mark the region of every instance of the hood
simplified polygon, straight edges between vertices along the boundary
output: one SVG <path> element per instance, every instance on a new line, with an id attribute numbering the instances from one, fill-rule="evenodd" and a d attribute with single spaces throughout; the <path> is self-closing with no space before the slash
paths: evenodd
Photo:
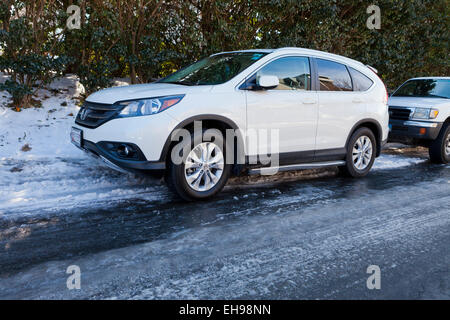
<path id="1" fill-rule="evenodd" d="M 410 107 L 417 107 L 428 108 L 450 106 L 450 99 L 440 98 L 431 98 L 411 97 L 390 97 L 388 103 L 389 106 Z"/>
<path id="2" fill-rule="evenodd" d="M 119 101 L 148 98 L 183 94 L 209 92 L 213 86 L 187 86 L 175 84 L 157 83 L 152 83 L 150 84 L 142 84 L 110 88 L 99 91 L 89 96 L 86 101 L 94 103 L 113 104 Z"/>

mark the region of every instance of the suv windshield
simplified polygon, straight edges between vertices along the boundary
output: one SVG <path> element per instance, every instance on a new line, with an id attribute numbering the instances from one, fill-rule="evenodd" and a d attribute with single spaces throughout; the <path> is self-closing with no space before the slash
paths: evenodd
<path id="1" fill-rule="evenodd" d="M 420 97 L 443 98 L 450 99 L 450 79 L 421 79 L 417 80 L 412 80 L 408 81 L 397 90 L 393 95 L 397 97 Z"/>
<path id="2" fill-rule="evenodd" d="M 172 83 L 186 85 L 215 85 L 224 83 L 230 80 L 254 63 L 266 55 L 266 53 L 256 52 L 240 52 L 236 53 L 227 53 L 210 56 L 174 73 L 165 78 L 158 81 L 160 83 Z"/>

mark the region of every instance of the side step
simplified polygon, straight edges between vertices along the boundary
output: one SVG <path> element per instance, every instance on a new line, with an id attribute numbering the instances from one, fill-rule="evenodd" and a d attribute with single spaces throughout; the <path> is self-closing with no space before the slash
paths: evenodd
<path id="1" fill-rule="evenodd" d="M 343 166 L 347 163 L 344 161 L 329 161 L 327 162 L 320 162 L 314 163 L 298 164 L 290 165 L 275 167 L 265 167 L 261 168 L 249 169 L 248 173 L 251 175 L 259 175 L 257 174 L 263 175 L 272 174 L 277 171 L 279 172 L 288 171 L 302 170 L 322 168 L 329 167 L 339 166 Z"/>

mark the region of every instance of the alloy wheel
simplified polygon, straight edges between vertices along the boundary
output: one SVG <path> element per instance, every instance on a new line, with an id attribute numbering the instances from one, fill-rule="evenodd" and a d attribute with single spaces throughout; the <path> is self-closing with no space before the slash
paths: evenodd
<path id="1" fill-rule="evenodd" d="M 372 142 L 370 138 L 366 136 L 359 137 L 354 146 L 353 149 L 352 157 L 355 168 L 361 171 L 365 170 L 370 164 L 372 159 L 373 153 L 373 149 Z"/>
<path id="2" fill-rule="evenodd" d="M 216 186 L 222 176 L 224 168 L 224 155 L 220 148 L 215 144 L 211 142 L 205 142 L 196 146 L 189 154 L 186 159 L 185 166 L 185 178 L 188 184 L 193 190 L 202 192 L 210 190 Z"/>
<path id="3" fill-rule="evenodd" d="M 448 156 L 450 156 L 450 132 L 447 136 L 446 140 L 445 141 L 445 154 Z"/>

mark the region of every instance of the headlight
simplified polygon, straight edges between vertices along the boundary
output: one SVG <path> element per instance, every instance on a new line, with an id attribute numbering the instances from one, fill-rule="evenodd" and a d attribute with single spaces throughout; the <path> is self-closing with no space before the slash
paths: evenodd
<path id="1" fill-rule="evenodd" d="M 439 111 L 435 109 L 427 108 L 416 108 L 412 116 L 413 119 L 436 119 L 439 114 Z"/>
<path id="2" fill-rule="evenodd" d="M 176 96 L 171 96 L 156 98 L 148 99 L 144 99 L 120 103 L 118 104 L 124 106 L 119 115 L 119 117 L 133 117 L 150 115 L 159 113 L 179 103 L 184 97 L 184 95 L 180 95 Z"/>
<path id="3" fill-rule="evenodd" d="M 414 119 L 429 119 L 430 111 L 430 109 L 424 108 L 416 108 L 414 113 L 412 117 Z"/>

